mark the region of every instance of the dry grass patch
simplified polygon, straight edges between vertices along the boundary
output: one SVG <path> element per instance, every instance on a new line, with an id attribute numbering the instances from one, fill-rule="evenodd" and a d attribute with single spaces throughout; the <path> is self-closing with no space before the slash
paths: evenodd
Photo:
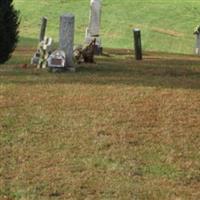
<path id="1" fill-rule="evenodd" d="M 96 59 L 98 64 L 89 66 L 84 65 L 76 73 L 52 74 L 45 71 L 38 71 L 32 68 L 24 69 L 8 65 L 0 68 L 0 115 L 1 119 L 0 126 L 0 197 L 6 197 L 12 199 L 199 199 L 200 173 L 200 140 L 199 136 L 200 124 L 200 75 L 199 60 L 195 57 L 184 57 L 180 55 L 167 55 L 151 53 L 146 53 L 143 62 L 135 62 L 130 53 L 123 55 L 110 49 L 110 57 L 100 57 Z M 18 51 L 18 60 L 22 56 Z"/>
<path id="2" fill-rule="evenodd" d="M 165 34 L 176 37 L 183 37 L 184 35 L 185 34 L 172 30 L 157 28 L 152 28 L 152 32 L 153 31 L 160 33 Z"/>

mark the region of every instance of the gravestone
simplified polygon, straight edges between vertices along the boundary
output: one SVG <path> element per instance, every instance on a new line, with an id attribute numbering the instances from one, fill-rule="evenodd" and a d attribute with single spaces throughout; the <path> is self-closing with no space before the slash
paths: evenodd
<path id="1" fill-rule="evenodd" d="M 66 56 L 65 59 L 65 67 L 70 68 L 74 66 L 73 59 L 73 55 L 74 37 L 74 33 L 75 19 L 74 15 L 70 14 L 65 14 L 60 17 L 60 32 L 59 41 L 60 49 L 64 51 Z"/>
<path id="2" fill-rule="evenodd" d="M 138 60 L 142 60 L 142 49 L 141 36 L 141 32 L 140 30 L 136 28 L 137 29 L 133 29 L 134 42 L 135 54 L 135 59 Z"/>
<path id="3" fill-rule="evenodd" d="M 196 36 L 195 49 L 195 53 L 196 55 L 200 55 L 200 25 L 196 27 L 193 34 Z"/>
<path id="4" fill-rule="evenodd" d="M 44 40 L 46 31 L 47 23 L 47 18 L 46 17 L 42 17 L 41 21 L 41 25 L 39 39 L 40 42 Z"/>
<path id="5" fill-rule="evenodd" d="M 96 54 L 98 54 L 102 53 L 101 40 L 100 36 L 100 32 L 101 14 L 101 8 L 102 0 L 90 0 L 90 11 L 89 24 L 87 28 L 86 29 L 85 38 L 85 42 L 86 44 L 90 44 L 95 38 L 96 40 Z"/>
<path id="6" fill-rule="evenodd" d="M 57 50 L 53 52 L 49 57 L 47 61 L 48 61 L 48 67 L 55 68 L 64 68 L 65 66 L 65 59 L 66 55 L 65 57 L 65 52 L 61 50 Z"/>

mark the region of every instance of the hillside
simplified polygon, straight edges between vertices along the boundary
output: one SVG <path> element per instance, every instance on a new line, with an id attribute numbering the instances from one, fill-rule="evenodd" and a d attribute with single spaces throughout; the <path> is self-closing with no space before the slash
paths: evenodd
<path id="1" fill-rule="evenodd" d="M 97 65 L 83 65 L 74 73 L 55 74 L 29 67 L 23 69 L 20 64 L 29 59 L 33 52 L 28 50 L 17 49 L 12 60 L 18 63 L 11 63 L 0 67 L 0 147 L 0 200 L 49 200 L 53 199 L 92 200 L 128 200 L 132 199 L 143 200 L 196 200 L 200 199 L 200 154 L 199 150 L 200 138 L 199 132 L 200 128 L 200 77 L 199 58 L 192 56 L 185 56 L 170 54 L 159 54 L 151 53 L 145 54 L 143 62 L 138 62 L 133 60 L 132 52 L 123 51 L 124 55 L 117 51 L 109 52 L 109 57 L 96 57 Z"/>
<path id="2" fill-rule="evenodd" d="M 173 1 L 169 0 L 158 0 L 160 1 L 148 0 L 139 1 L 133 0 L 126 0 L 122 2 L 121 0 L 103 0 L 102 27 L 102 35 L 104 47 L 121 48 L 132 48 L 132 30 L 134 27 L 138 27 L 142 29 L 143 47 L 144 49 L 150 51 L 158 51 L 182 53 L 193 53 L 194 40 L 193 31 L 194 27 L 199 23 L 200 12 L 198 9 L 200 6 L 200 2 L 196 1 L 180 0 Z M 88 22 L 89 4 L 89 0 L 75 0 L 61 1 L 51 0 L 47 1 L 35 0 L 29 0 L 28 4 L 26 0 L 14 0 L 17 8 L 21 10 L 22 18 L 21 30 L 22 42 L 23 44 L 32 45 L 34 40 L 38 36 L 39 24 L 41 16 L 45 15 L 49 18 L 48 35 L 53 37 L 56 41 L 58 40 L 59 18 L 60 14 L 67 12 L 75 13 L 76 19 L 76 43 L 83 42 L 85 30 Z"/>
<path id="3" fill-rule="evenodd" d="M 200 57 L 192 55 L 175 54 L 174 52 L 191 54 L 194 41 L 192 34 L 193 27 L 198 23 L 198 13 L 197 9 L 200 5 L 197 1 L 171 0 L 166 1 L 136 0 L 119 0 L 103 0 L 102 36 L 106 54 L 95 56 L 95 64 L 77 64 L 76 73 L 50 73 L 45 69 L 37 69 L 29 62 L 36 49 L 40 17 L 45 14 L 49 19 L 48 34 L 57 41 L 59 24 L 58 20 L 61 13 L 68 12 L 76 13 L 76 43 L 82 42 L 88 19 L 88 0 L 15 0 L 17 8 L 21 10 L 22 17 L 21 30 L 21 41 L 19 46 L 13 54 L 12 59 L 0 66 L 0 200 L 61 200 L 65 199 L 78 200 L 155 200 L 200 200 L 200 133 Z M 132 48 L 132 28 L 137 26 L 142 29 L 143 43 L 145 50 L 142 61 L 135 61 L 132 50 L 122 48 Z M 173 53 L 153 52 L 148 51 L 170 51 Z"/>

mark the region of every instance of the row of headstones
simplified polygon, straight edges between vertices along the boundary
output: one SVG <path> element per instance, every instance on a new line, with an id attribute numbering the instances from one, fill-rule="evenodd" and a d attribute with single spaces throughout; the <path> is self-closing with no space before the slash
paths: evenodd
<path id="1" fill-rule="evenodd" d="M 57 67 L 62 66 L 60 67 L 69 66 L 67 67 L 73 66 L 73 51 L 74 29 L 74 16 L 71 14 L 67 14 L 60 17 L 60 47 L 61 51 L 56 51 L 50 56 L 48 60 L 48 64 L 53 67 Z M 43 17 L 42 19 L 40 35 L 40 44 L 38 49 L 41 49 L 43 56 L 41 60 L 44 60 L 47 55 L 46 54 L 50 51 L 49 49 L 52 43 L 52 39 L 51 38 L 47 38 L 46 39 L 45 34 L 47 23 L 47 18 Z M 141 37 L 141 33 L 139 29 L 134 29 L 133 32 L 134 38 L 135 56 L 136 60 L 142 60 L 142 52 Z M 196 36 L 196 40 L 195 53 L 200 56 L 200 26 L 196 26 L 194 33 Z M 38 60 L 34 63 L 38 63 L 39 68 L 45 68 L 45 64 L 43 63 Z M 33 59 L 36 58 L 37 60 L 37 54 Z"/>
<path id="2" fill-rule="evenodd" d="M 60 17 L 60 26 L 59 47 L 60 50 L 55 51 L 49 56 L 50 51 L 51 53 L 52 38 L 47 37 L 45 36 L 47 24 L 47 18 L 45 17 L 42 18 L 40 33 L 39 40 L 39 45 L 37 51 L 34 55 L 32 59 L 32 64 L 36 64 L 38 68 L 46 68 L 46 64 L 47 65 L 51 67 L 69 67 L 67 68 L 73 67 L 74 63 L 73 59 L 74 43 L 74 29 L 75 19 L 74 15 L 70 14 L 66 14 Z M 139 29 L 135 29 L 133 30 L 134 34 L 135 54 L 135 56 L 137 60 L 141 60 L 142 58 L 141 34 Z M 103 48 L 99 44 L 98 42 L 98 48 L 101 49 Z M 88 41 L 89 42 L 92 40 Z"/>
<path id="3" fill-rule="evenodd" d="M 90 37 L 90 41 L 86 36 L 87 43 L 83 48 L 80 44 L 78 47 L 74 48 L 74 29 L 75 19 L 74 15 L 70 14 L 66 14 L 62 16 L 60 18 L 60 28 L 59 45 L 59 49 L 55 50 L 52 54 L 52 38 L 46 37 L 45 35 L 47 24 L 47 18 L 43 16 L 42 20 L 39 40 L 39 44 L 36 52 L 31 60 L 31 64 L 37 65 L 37 68 L 46 68 L 47 66 L 51 68 L 62 68 L 69 69 L 73 70 L 75 59 L 77 63 L 84 62 L 94 62 L 93 59 L 94 53 L 95 55 L 95 50 L 99 49 L 103 49 L 99 46 L 98 40 L 95 38 Z"/>
<path id="4" fill-rule="evenodd" d="M 89 25 L 86 31 L 85 42 L 84 47 L 76 49 L 76 53 L 74 50 L 74 29 L 75 19 L 74 15 L 70 14 L 65 14 L 60 17 L 60 24 L 59 45 L 59 49 L 51 53 L 52 39 L 45 37 L 45 32 L 47 24 L 47 18 L 43 17 L 41 27 L 39 43 L 37 50 L 33 57 L 31 62 L 39 68 L 46 68 L 46 66 L 53 67 L 64 67 L 69 69 L 74 67 L 74 58 L 80 59 L 76 62 L 80 62 L 81 59 L 87 62 L 93 62 L 93 57 L 94 51 L 99 54 L 102 53 L 101 41 L 99 33 L 100 28 L 101 8 L 101 0 L 90 0 L 90 16 Z M 76 54 L 74 57 L 73 53 Z"/>
<path id="5" fill-rule="evenodd" d="M 74 31 L 75 17 L 71 14 L 65 14 L 60 17 L 60 23 L 59 44 L 59 49 L 52 52 L 52 38 L 46 37 L 47 18 L 45 17 L 42 18 L 41 25 L 39 40 L 39 44 L 36 52 L 32 58 L 30 63 L 37 65 L 37 68 L 46 68 L 47 64 L 50 67 L 66 67 L 70 68 L 73 67 L 73 55 L 74 35 Z"/>
<path id="6" fill-rule="evenodd" d="M 75 19 L 74 15 L 70 14 L 65 14 L 60 17 L 60 26 L 59 45 L 59 49 L 49 55 L 51 51 L 52 38 L 45 38 L 45 32 L 47 24 L 47 18 L 43 17 L 41 26 L 40 37 L 40 42 L 37 51 L 32 59 L 32 64 L 37 64 L 38 68 L 45 68 L 48 62 L 48 66 L 57 67 L 66 67 L 70 68 L 74 66 L 73 58 L 74 40 L 74 29 Z M 101 6 L 101 0 L 91 0 L 91 5 L 90 20 L 89 25 L 86 31 L 86 37 L 85 39 L 87 43 L 91 42 L 95 37 L 95 45 L 96 43 L 101 50 L 101 41 L 99 35 L 100 24 Z M 135 56 L 136 60 L 142 60 L 142 50 L 141 37 L 141 33 L 139 29 L 134 29 L 133 32 L 134 38 Z M 193 34 L 196 34 L 196 47 L 195 51 L 199 56 L 200 52 L 200 27 L 198 26 Z"/>

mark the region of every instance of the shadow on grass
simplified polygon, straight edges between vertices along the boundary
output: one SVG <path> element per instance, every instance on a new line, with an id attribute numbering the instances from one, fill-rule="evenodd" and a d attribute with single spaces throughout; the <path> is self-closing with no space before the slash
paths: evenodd
<path id="1" fill-rule="evenodd" d="M 111 85 L 131 85 L 149 87 L 168 88 L 172 88 L 176 89 L 180 88 L 187 89 L 200 89 L 200 61 L 195 57 L 178 57 L 163 56 L 158 57 L 146 56 L 143 61 L 135 61 L 131 55 L 116 55 L 112 54 L 109 58 L 104 56 L 97 58 L 97 64 L 83 64 L 78 68 L 76 73 L 66 73 L 58 74 L 48 73 L 45 71 L 41 71 L 33 69 L 22 69 L 9 67 L 0 69 L 1 82 L 3 84 L 9 83 L 20 84 L 76 84 Z"/>
<path id="2" fill-rule="evenodd" d="M 35 38 L 31 38 L 21 37 L 19 39 L 18 48 L 23 47 L 27 47 L 25 48 L 30 47 L 37 47 L 37 46 L 39 39 Z"/>

